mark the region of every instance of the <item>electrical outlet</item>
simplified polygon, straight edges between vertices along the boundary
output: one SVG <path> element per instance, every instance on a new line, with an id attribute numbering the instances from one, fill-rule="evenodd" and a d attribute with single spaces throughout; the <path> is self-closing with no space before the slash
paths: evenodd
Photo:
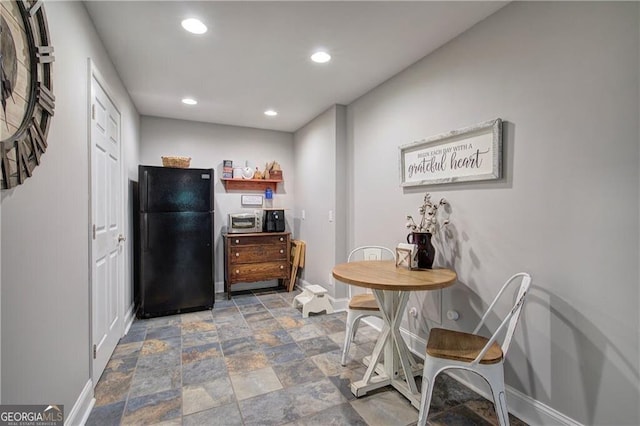
<path id="1" fill-rule="evenodd" d="M 459 314 L 457 311 L 453 310 L 448 310 L 447 313 L 447 317 L 449 320 L 456 321 L 459 319 Z"/>

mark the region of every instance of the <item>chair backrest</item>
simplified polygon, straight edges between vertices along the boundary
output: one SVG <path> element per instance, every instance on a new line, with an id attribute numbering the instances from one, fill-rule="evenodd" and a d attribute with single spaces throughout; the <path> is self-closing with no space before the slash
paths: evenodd
<path id="1" fill-rule="evenodd" d="M 371 245 L 369 246 L 361 246 L 354 249 L 349 253 L 347 262 L 357 261 L 368 260 L 395 260 L 395 253 L 390 249 L 386 247 L 380 246 Z"/>
<path id="2" fill-rule="evenodd" d="M 395 252 L 385 246 L 368 245 L 366 246 L 361 246 L 354 249 L 349 253 L 347 262 L 374 260 L 395 260 Z M 349 299 L 352 295 L 352 286 L 348 285 L 348 293 Z"/>
<path id="3" fill-rule="evenodd" d="M 473 362 L 472 364 L 477 364 L 484 356 L 504 327 L 508 325 L 504 339 L 501 346 L 504 357 L 508 350 L 519 319 L 531 282 L 531 276 L 527 273 L 522 272 L 513 275 L 506 281 L 486 311 L 472 334 L 477 334 L 480 329 L 498 301 L 505 292 L 506 289 L 519 278 L 521 278 L 520 283 L 520 287 L 517 293 L 513 307 L 505 317 L 485 346 Z"/>

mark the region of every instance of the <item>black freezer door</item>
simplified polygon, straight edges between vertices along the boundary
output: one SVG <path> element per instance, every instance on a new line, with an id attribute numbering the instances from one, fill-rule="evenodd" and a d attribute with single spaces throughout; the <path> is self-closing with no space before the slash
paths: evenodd
<path id="1" fill-rule="evenodd" d="M 214 173 L 213 169 L 187 169 L 147 166 L 140 165 L 139 174 L 140 212 L 183 212 L 187 211 L 198 212 L 214 211 L 213 184 Z"/>
<path id="2" fill-rule="evenodd" d="M 141 242 L 141 280 L 139 318 L 204 308 L 211 309 L 214 303 L 213 260 L 213 212 L 176 212 L 172 213 L 144 213 L 140 214 Z"/>

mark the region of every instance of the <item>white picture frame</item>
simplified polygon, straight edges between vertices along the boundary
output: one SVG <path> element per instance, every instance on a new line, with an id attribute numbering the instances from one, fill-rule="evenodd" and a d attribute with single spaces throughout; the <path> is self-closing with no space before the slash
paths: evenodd
<path id="1" fill-rule="evenodd" d="M 258 206 L 262 207 L 263 203 L 263 196 L 261 195 L 242 195 L 241 198 L 241 202 L 242 206 Z"/>
<path id="2" fill-rule="evenodd" d="M 403 187 L 498 179 L 502 177 L 502 120 L 498 118 L 471 126 L 407 144 L 399 147 L 400 183 Z"/>

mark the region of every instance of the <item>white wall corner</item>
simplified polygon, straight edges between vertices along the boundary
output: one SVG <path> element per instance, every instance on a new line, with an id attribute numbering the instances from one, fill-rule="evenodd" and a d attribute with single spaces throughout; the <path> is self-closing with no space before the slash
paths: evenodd
<path id="1" fill-rule="evenodd" d="M 335 312 L 339 312 L 346 311 L 348 307 L 349 298 L 331 298 L 331 302 Z"/>
<path id="2" fill-rule="evenodd" d="M 127 334 L 129 330 L 135 319 L 135 305 L 133 302 L 125 314 L 124 321 L 124 327 L 123 336 Z"/>
<path id="3" fill-rule="evenodd" d="M 225 296 L 224 282 L 222 281 L 216 281 L 214 284 L 214 290 L 216 294 L 216 297 L 218 297 L 218 295 Z"/>
<path id="4" fill-rule="evenodd" d="M 639 38 L 638 43 L 639 50 L 638 55 L 639 62 L 638 65 L 638 69 L 640 69 L 640 30 L 638 33 Z M 640 145 L 640 124 L 639 124 L 637 128 L 638 134 L 637 133 L 639 147 Z M 640 179 L 638 184 L 639 192 L 638 207 L 640 211 Z M 637 371 L 640 371 L 640 355 L 637 358 Z M 638 253 L 638 261 L 639 277 L 640 275 L 640 250 Z M 640 292 L 638 292 L 638 310 L 640 310 Z M 638 89 L 638 99 L 640 99 L 640 82 L 639 80 Z M 638 411 L 638 416 L 640 419 L 640 402 L 637 407 Z M 640 22 L 640 7 L 638 7 L 638 22 Z M 638 228 L 638 241 L 640 241 L 640 225 Z M 640 108 L 639 107 L 638 114 L 639 114 L 637 123 L 640 123 Z M 638 165 L 640 170 L 640 153 L 639 151 L 638 161 Z M 640 329 L 640 314 L 638 317 L 638 329 Z M 638 342 L 638 354 L 640 354 L 640 339 Z M 640 383 L 635 384 L 640 387 Z M 640 224 L 640 215 L 638 219 Z M 640 389 L 638 390 L 640 394 Z"/>
<path id="5" fill-rule="evenodd" d="M 0 403 L 2 403 L 2 377 L 1 373 L 2 369 L 2 341 L 1 336 L 0 338 Z M 2 274 L 1 268 L 2 262 L 1 245 L 1 237 L 0 239 L 0 318 L 2 317 L 1 312 L 1 307 L 2 303 L 1 296 L 2 293 L 1 288 L 2 288 L 1 284 L 2 278 L 1 280 Z M 1 235 L 1 230 L 2 226 L 1 213 L 2 201 L 0 197 L 0 237 Z M 0 336 L 2 335 L 2 324 L 0 319 Z"/>
<path id="6" fill-rule="evenodd" d="M 348 305 L 348 298 L 337 298 L 330 295 L 329 298 L 331 304 L 335 312 L 340 312 L 346 310 Z M 298 283 L 300 288 L 303 289 L 308 286 L 313 284 L 303 279 L 299 279 Z"/>
<path id="7" fill-rule="evenodd" d="M 95 403 L 95 400 L 93 390 L 93 384 L 91 380 L 88 380 L 73 406 L 66 416 L 64 424 L 69 426 L 78 425 L 84 425 L 86 422 L 90 414 Z"/>

